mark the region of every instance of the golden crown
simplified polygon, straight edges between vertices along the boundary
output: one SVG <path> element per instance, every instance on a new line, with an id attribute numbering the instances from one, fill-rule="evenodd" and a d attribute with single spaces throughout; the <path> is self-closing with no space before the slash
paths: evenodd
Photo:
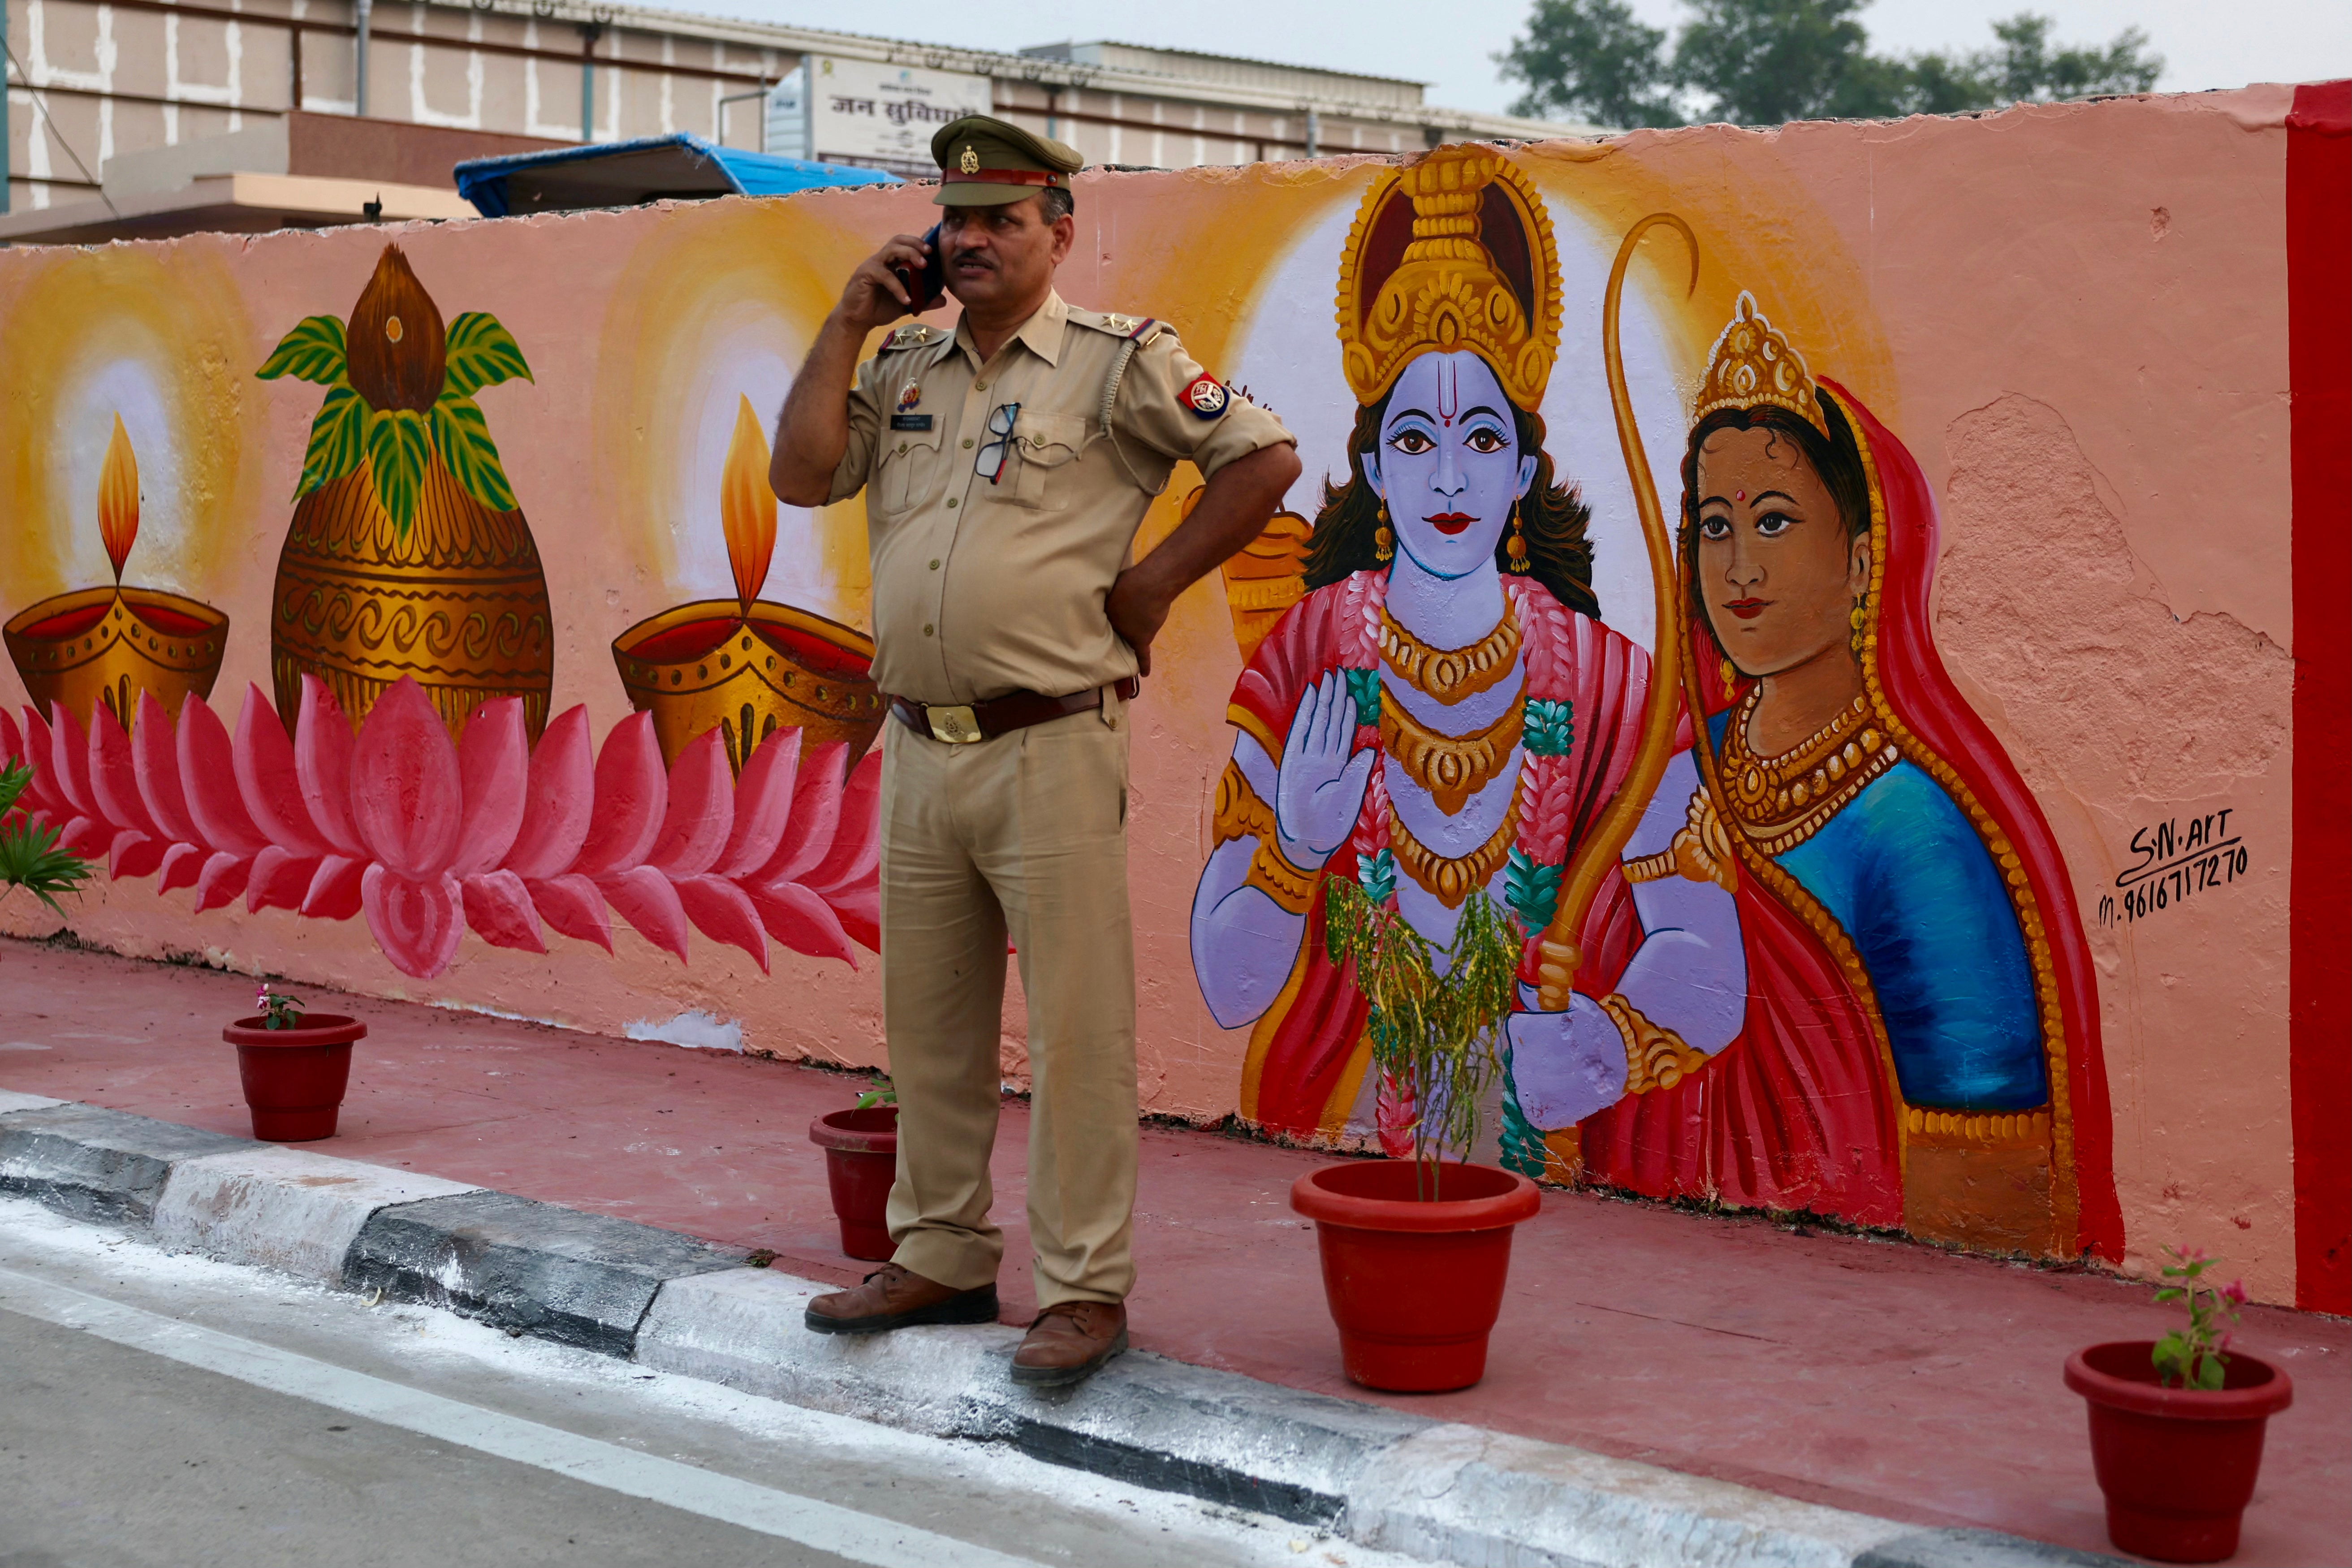
<path id="1" fill-rule="evenodd" d="M 1367 193 L 1349 236 L 1338 280 L 1338 322 L 1344 374 L 1360 405 L 1370 405 L 1387 393 L 1405 366 L 1425 353 L 1469 350 L 1486 361 L 1513 403 L 1530 412 L 1539 406 L 1557 352 L 1561 311 L 1559 270 L 1552 229 L 1543 201 L 1525 174 L 1493 148 L 1464 143 L 1436 149 L 1416 164 L 1384 174 Z"/>
<path id="2" fill-rule="evenodd" d="M 1829 430 L 1815 394 L 1815 384 L 1801 356 L 1758 310 L 1753 295 L 1743 290 L 1737 300 L 1734 320 L 1727 325 L 1711 351 L 1694 416 L 1694 425 L 1717 411 L 1769 405 L 1800 415 L 1826 437 Z"/>

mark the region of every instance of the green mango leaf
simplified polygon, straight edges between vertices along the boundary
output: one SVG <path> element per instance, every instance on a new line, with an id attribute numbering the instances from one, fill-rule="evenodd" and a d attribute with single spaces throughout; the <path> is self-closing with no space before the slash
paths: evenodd
<path id="1" fill-rule="evenodd" d="M 367 447 L 379 502 L 392 518 L 404 539 L 412 524 L 430 457 L 431 441 L 425 416 L 414 410 L 380 410 L 372 415 L 367 432 Z"/>
<path id="2" fill-rule="evenodd" d="M 300 380 L 331 386 L 343 383 L 347 369 L 345 326 L 341 321 L 328 315 L 305 318 L 282 339 L 261 368 L 255 372 L 258 379 L 275 379 L 289 374 Z"/>
<path id="3" fill-rule="evenodd" d="M 503 470 L 495 442 L 489 435 L 484 413 L 472 398 L 445 391 L 431 409 L 431 433 L 434 446 L 446 468 L 466 491 L 484 506 L 495 511 L 514 511 L 518 504 Z"/>
<path id="4" fill-rule="evenodd" d="M 444 393 L 467 398 L 483 387 L 513 379 L 533 379 L 520 347 L 509 332 L 494 317 L 483 312 L 463 312 L 451 322 L 446 332 Z"/>
<path id="5" fill-rule="evenodd" d="M 366 454 L 369 414 L 366 404 L 351 386 L 339 384 L 331 388 L 313 424 L 295 500 L 350 474 Z"/>

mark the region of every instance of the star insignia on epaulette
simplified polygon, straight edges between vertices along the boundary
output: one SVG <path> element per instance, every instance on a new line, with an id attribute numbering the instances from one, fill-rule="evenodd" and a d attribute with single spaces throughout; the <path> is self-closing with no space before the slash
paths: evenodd
<path id="1" fill-rule="evenodd" d="M 923 325 L 909 325 L 896 329 L 883 346 L 886 352 L 918 346 L 930 341 L 932 329 Z"/>
<path id="2" fill-rule="evenodd" d="M 1103 319 L 1103 326 L 1110 331 L 1123 336 L 1132 332 L 1139 324 L 1138 320 L 1118 313 L 1106 313 Z"/>

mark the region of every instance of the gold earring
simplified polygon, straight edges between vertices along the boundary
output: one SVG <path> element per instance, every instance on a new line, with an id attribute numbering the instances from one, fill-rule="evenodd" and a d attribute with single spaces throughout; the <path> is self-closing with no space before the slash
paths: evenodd
<path id="1" fill-rule="evenodd" d="M 1864 602 L 1858 599 L 1854 603 L 1849 616 L 1850 632 L 1850 645 L 1858 660 L 1862 656 L 1865 646 L 1867 616 Z"/>
<path id="2" fill-rule="evenodd" d="M 1532 571 L 1522 530 L 1518 502 L 1514 501 L 1510 516 L 1510 531 L 1507 544 L 1509 570 L 1515 574 L 1525 574 Z"/>
<path id="3" fill-rule="evenodd" d="M 1374 539 L 1376 563 L 1386 564 L 1393 559 L 1393 536 L 1388 525 L 1388 514 L 1383 502 L 1378 509 L 1377 516 L 1380 526 L 1376 530 Z"/>
<path id="4" fill-rule="evenodd" d="M 1738 677 L 1738 672 L 1731 662 L 1727 658 L 1719 661 L 1719 672 L 1724 691 L 1728 694 L 1735 689 Z"/>

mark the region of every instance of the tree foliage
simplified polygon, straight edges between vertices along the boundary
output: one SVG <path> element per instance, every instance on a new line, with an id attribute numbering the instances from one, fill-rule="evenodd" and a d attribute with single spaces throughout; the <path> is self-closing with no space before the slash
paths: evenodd
<path id="1" fill-rule="evenodd" d="M 2164 68 L 2140 28 L 2126 28 L 2105 46 L 2054 47 L 2053 18 L 2026 12 L 1992 25 L 1993 42 L 1984 48 L 1890 56 L 1874 55 L 1859 16 L 1869 0 L 1685 0 L 1689 14 L 1668 47 L 1667 32 L 1641 22 L 1622 0 L 1535 0 L 1525 33 L 1496 58 L 1505 78 L 1526 84 L 1514 112 L 1574 118 L 1618 127 L 1673 125 L 1692 118 L 1764 126 L 1811 118 L 1884 118 L 1913 113 L 1949 113 L 2150 89 Z"/>

